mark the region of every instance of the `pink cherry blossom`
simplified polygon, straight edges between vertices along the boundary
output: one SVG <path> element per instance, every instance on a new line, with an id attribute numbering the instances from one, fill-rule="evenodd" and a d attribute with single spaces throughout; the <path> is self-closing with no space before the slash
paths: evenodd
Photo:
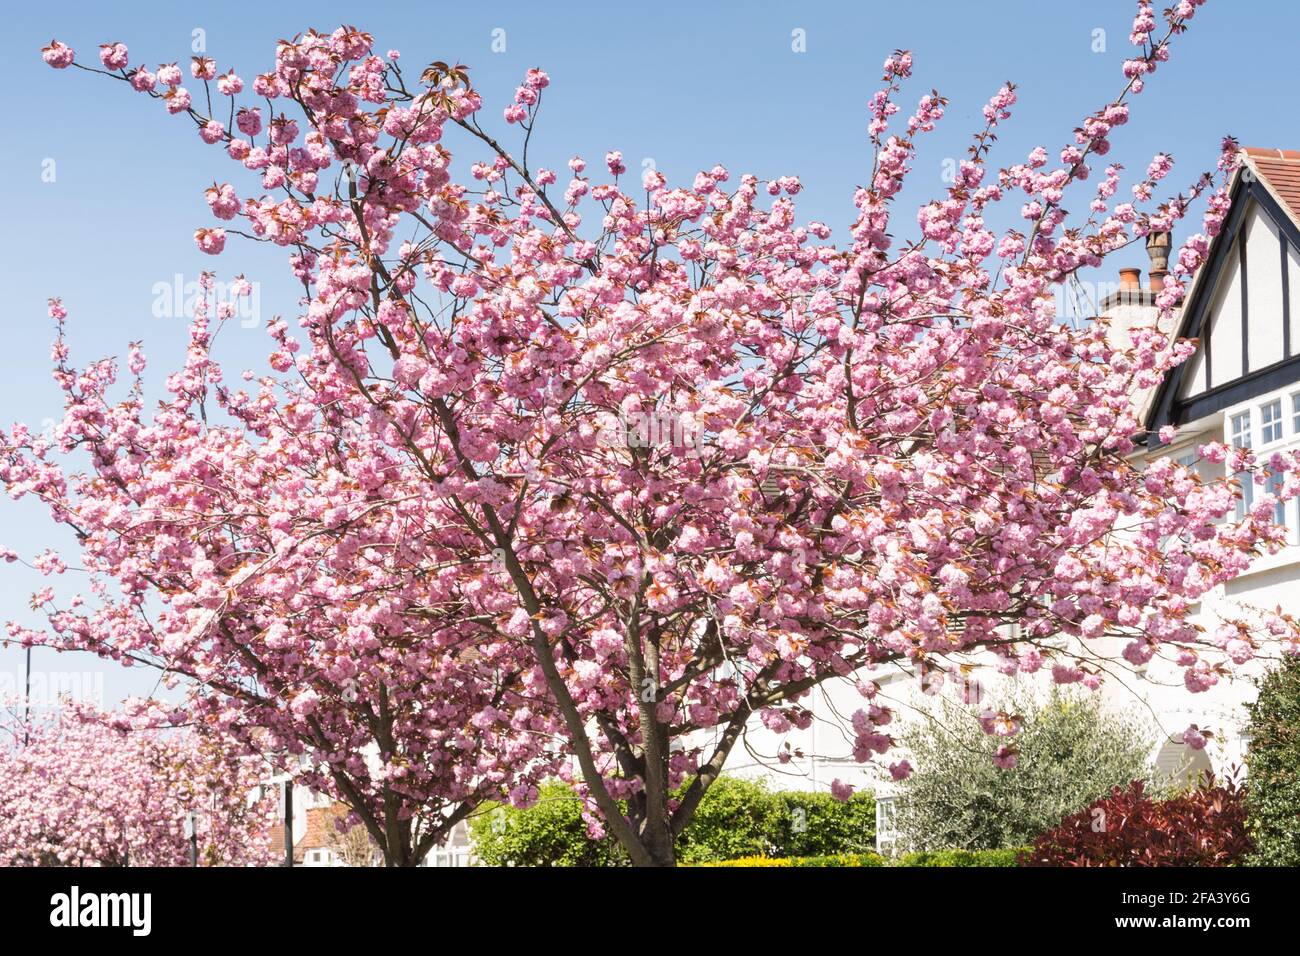
<path id="1" fill-rule="evenodd" d="M 110 70 L 124 70 L 129 62 L 129 56 L 128 49 L 125 44 L 118 42 L 100 45 L 99 57 L 103 65 Z"/>
<path id="2" fill-rule="evenodd" d="M 75 61 L 75 53 L 71 48 L 56 40 L 52 40 L 50 45 L 42 49 L 42 57 L 47 64 L 56 69 L 65 69 Z"/>
<path id="3" fill-rule="evenodd" d="M 0 865 L 122 866 L 190 866 L 190 843 L 185 834 L 186 817 L 193 815 L 199 865 L 270 865 L 280 849 L 271 844 L 271 829 L 277 815 L 274 795 L 258 786 L 266 771 L 265 764 L 231 744 L 187 730 L 159 729 L 173 725 L 172 715 L 139 707 L 132 712 L 104 713 L 70 703 L 51 712 L 35 706 L 28 718 L 20 701 L 8 700 L 0 711 Z"/>
<path id="4" fill-rule="evenodd" d="M 224 249 L 226 238 L 225 230 L 220 228 L 201 228 L 195 232 L 195 241 L 199 249 L 205 253 L 212 255 L 218 254 Z"/>
<path id="5" fill-rule="evenodd" d="M 993 763 L 998 767 L 1002 769 L 1014 769 L 1018 763 L 1018 752 L 1014 747 L 1006 745 L 1000 745 L 995 752 L 993 759 Z"/>
<path id="6" fill-rule="evenodd" d="M 1119 169 L 1103 174 L 1082 220 L 1062 204 L 1126 127 L 1129 101 L 1156 72 L 1197 3 L 1143 28 L 1114 98 L 1080 120 L 1068 141 L 995 166 L 991 156 L 1018 98 L 1010 83 L 988 99 L 955 182 L 918 211 L 895 218 L 896 201 L 948 106 L 937 92 L 903 106 L 914 62 L 905 50 L 887 57 L 866 113 L 865 182 L 848 197 L 847 235 L 799 218 L 797 179 L 703 164 L 681 183 L 657 174 L 626 186 L 617 150 L 597 169 L 574 157 L 564 188 L 524 158 L 541 96 L 576 96 L 530 71 L 495 124 L 467 68 L 436 62 L 418 77 L 375 54 L 371 35 L 347 26 L 274 43 L 273 62 L 215 116 L 181 89 L 175 65 L 156 71 L 168 110 L 199 130 L 234 119 L 232 183 L 204 193 L 222 228 L 199 227 L 199 248 L 218 253 L 228 236 L 284 248 L 303 299 L 296 314 L 267 323 L 267 366 L 232 382 L 211 347 L 228 310 L 201 308 L 160 409 L 115 391 L 116 362 L 72 364 L 61 304 L 53 365 L 67 405 L 53 444 L 20 426 L 0 435 L 0 477 L 12 497 L 37 499 L 80 536 L 76 562 L 96 582 L 95 602 L 72 608 L 51 587 L 38 594 L 44 629 L 11 626 L 13 638 L 160 668 L 191 682 L 184 709 L 252 750 L 267 735 L 283 753 L 303 754 L 314 785 L 343 799 L 393 863 L 413 863 L 485 799 L 529 799 L 539 775 L 563 772 L 580 787 L 587 824 L 616 838 L 637 865 L 672 864 L 675 842 L 756 715 L 775 734 L 812 726 L 806 695 L 826 681 L 871 688 L 874 670 L 902 665 L 934 676 L 987 649 L 1009 670 L 1093 688 L 1157 654 L 1182 667 L 1188 691 L 1204 691 L 1265 642 L 1300 647 L 1300 630 L 1290 616 L 1240 609 L 1237 637 L 1215 643 L 1189 609 L 1281 542 L 1267 506 L 1237 518 L 1233 478 L 1192 478 L 1170 460 L 1139 461 L 1134 396 L 1188 357 L 1192 347 L 1141 330 L 1121 346 L 1104 319 L 1078 328 L 1056 321 L 1054 287 L 1182 218 L 1193 199 L 1207 199 L 1201 230 L 1180 248 L 1156 305 L 1168 321 L 1222 224 L 1240 151 L 1227 139 L 1213 168 L 1178 189 L 1160 160 L 1131 201 L 1117 204 Z M 869 762 L 893 750 L 887 709 L 858 711 L 845 750 Z M 1209 448 L 1232 472 L 1264 472 L 1249 450 Z M 1014 734 L 1015 715 L 988 715 L 992 733 Z M 1300 476 L 1294 453 L 1267 467 Z M 1014 767 L 1016 750 L 1002 744 L 994 761 Z"/>

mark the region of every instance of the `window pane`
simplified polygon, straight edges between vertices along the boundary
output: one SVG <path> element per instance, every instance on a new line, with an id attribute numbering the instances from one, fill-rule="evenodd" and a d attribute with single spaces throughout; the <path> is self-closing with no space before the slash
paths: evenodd
<path id="1" fill-rule="evenodd" d="M 1280 440 L 1282 436 L 1282 417 L 1281 400 L 1277 399 L 1261 406 L 1261 442 L 1265 444 Z"/>
<path id="2" fill-rule="evenodd" d="M 1236 504 L 1236 515 L 1238 520 L 1243 519 L 1253 504 L 1254 494 L 1254 484 L 1253 475 L 1249 472 L 1240 472 L 1236 476 L 1242 487 L 1242 493 Z"/>
<path id="3" fill-rule="evenodd" d="M 1231 434 L 1232 442 L 1236 447 L 1251 448 L 1251 429 L 1250 414 L 1247 410 L 1231 417 Z"/>
<path id="4" fill-rule="evenodd" d="M 1269 472 L 1265 487 L 1269 494 L 1276 496 L 1280 495 L 1283 479 L 1281 474 L 1274 472 Z M 1286 522 L 1285 504 L 1278 500 L 1274 506 L 1274 522 L 1284 526 Z"/>
<path id="5" fill-rule="evenodd" d="M 1194 447 L 1175 457 L 1174 461 L 1177 465 L 1187 469 L 1200 478 L 1200 459 L 1195 447 Z M 1159 547 L 1162 552 L 1166 550 L 1173 537 L 1166 535 L 1161 538 Z"/>
<path id="6" fill-rule="evenodd" d="M 1252 447 L 1250 413 L 1248 411 L 1231 416 L 1231 441 L 1234 446 L 1242 448 L 1248 448 Z M 1238 520 L 1242 520 L 1253 503 L 1253 479 L 1249 473 L 1239 473 L 1236 477 L 1242 484 L 1242 494 L 1236 504 L 1236 516 Z"/>

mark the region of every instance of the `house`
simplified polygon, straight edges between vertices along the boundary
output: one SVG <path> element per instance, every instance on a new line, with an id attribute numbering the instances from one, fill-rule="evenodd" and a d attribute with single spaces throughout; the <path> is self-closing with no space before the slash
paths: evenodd
<path id="1" fill-rule="evenodd" d="M 293 792 L 293 858 L 295 867 L 382 866 L 382 857 L 363 825 L 356 825 L 341 832 L 336 822 L 346 817 L 348 810 L 344 804 L 300 785 L 295 785 Z M 472 865 L 472 848 L 468 824 L 461 820 L 452 830 L 444 845 L 432 848 L 420 865 L 432 867 L 460 867 Z M 281 819 L 272 829 L 271 844 L 279 853 L 282 860 L 285 841 L 283 799 L 281 795 Z M 283 788 L 283 777 L 266 785 Z"/>
<path id="2" fill-rule="evenodd" d="M 362 861 L 369 841 L 356 841 L 339 832 L 334 822 L 346 816 L 347 811 L 344 805 L 299 784 L 294 784 L 292 800 L 292 830 L 293 864 L 300 866 L 373 865 Z M 284 856 L 285 838 L 284 775 L 277 775 L 262 786 L 277 793 L 279 800 L 279 820 L 271 829 L 270 843 L 282 864 Z M 258 798 L 264 790 L 259 787 Z"/>
<path id="3" fill-rule="evenodd" d="M 1178 338 L 1200 340 L 1195 354 L 1170 372 L 1150 396 L 1142 396 L 1149 460 L 1167 456 L 1209 477 L 1222 478 L 1223 468 L 1198 459 L 1197 448 L 1214 440 L 1254 449 L 1263 460 L 1270 453 L 1300 447 L 1300 151 L 1246 147 L 1230 188 L 1231 207 L 1206 261 L 1189 288 L 1172 334 Z M 1176 730 L 1193 723 L 1216 734 L 1204 753 L 1189 754 L 1182 743 L 1166 742 L 1156 756 L 1157 766 L 1168 769 L 1183 758 L 1222 775 L 1243 767 L 1248 740 L 1244 705 L 1254 698 L 1253 682 L 1268 666 L 1257 660 L 1202 695 L 1182 693 L 1175 665 L 1155 660 L 1138 674 L 1146 686 L 1142 699 L 1156 711 L 1163 726 Z M 1195 621 L 1212 630 L 1221 615 L 1243 606 L 1300 612 L 1300 501 L 1277 502 L 1273 520 L 1287 529 L 1287 545 L 1276 554 L 1260 556 L 1244 574 L 1209 593 L 1196 610 Z M 1154 315 L 1153 304 L 1121 302 L 1123 291 L 1104 302 L 1102 311 L 1124 309 L 1126 320 L 1141 321 L 1140 309 Z M 1272 478 L 1262 487 L 1245 481 L 1238 515 L 1281 480 Z M 1164 426 L 1177 426 L 1177 436 L 1168 446 L 1160 444 L 1159 432 Z M 1153 291 L 1159 291 L 1160 271 L 1154 270 Z"/>
<path id="4" fill-rule="evenodd" d="M 295 866 L 333 866 L 348 865 L 345 839 L 335 826 L 335 821 L 346 815 L 346 807 L 322 795 L 312 793 L 298 786 L 295 790 L 293 831 L 293 858 Z M 282 819 L 272 829 L 272 845 L 278 849 L 284 847 L 284 823 Z M 350 865 L 368 865 L 354 862 Z"/>
<path id="5" fill-rule="evenodd" d="M 1248 148 L 1230 186 L 1230 210 L 1166 335 L 1200 341 L 1194 356 L 1170 372 L 1155 390 L 1133 396 L 1143 414 L 1147 440 L 1138 460 L 1170 456 L 1210 477 L 1222 477 L 1222 467 L 1198 460 L 1197 447 L 1209 441 L 1227 441 L 1263 452 L 1300 448 L 1300 151 Z M 1205 693 L 1188 695 L 1178 665 L 1158 659 L 1119 680 L 1106 680 L 1102 692 L 1106 707 L 1152 715 L 1162 737 L 1152 750 L 1151 761 L 1161 772 L 1233 774 L 1242 765 L 1248 741 L 1244 706 L 1255 694 L 1253 681 L 1268 665 L 1255 660 Z M 771 759 L 781 742 L 755 722 L 728 764 L 728 772 L 765 777 L 777 786 L 826 789 L 834 779 L 877 791 L 878 841 L 885 849 L 894 838 L 891 817 L 896 791 L 878 766 L 855 764 L 849 755 L 853 734 L 847 720 L 863 703 L 852 688 L 837 682 L 819 688 L 807 703 L 817 718 L 808 730 L 789 736 L 795 755 L 783 765 Z M 1212 630 L 1220 613 L 1242 604 L 1300 613 L 1300 501 L 1277 504 L 1275 520 L 1289 529 L 1289 544 L 1278 553 L 1259 557 L 1245 574 L 1208 594 L 1194 611 L 1194 620 Z M 1148 239 L 1149 281 L 1144 288 L 1137 269 L 1122 270 L 1119 288 L 1098 305 L 1122 341 L 1134 327 L 1156 320 L 1155 298 L 1165 279 L 1170 242 L 1166 233 Z M 929 705 L 917 674 L 906 667 L 871 672 L 902 725 Z M 1190 750 L 1179 735 L 1190 723 L 1213 733 L 1205 750 Z M 1001 678 L 984 668 L 979 679 L 996 695 Z M 1168 447 L 1160 445 L 1159 429 L 1177 425 L 1178 435 Z M 1247 502 L 1268 490 L 1248 487 Z"/>

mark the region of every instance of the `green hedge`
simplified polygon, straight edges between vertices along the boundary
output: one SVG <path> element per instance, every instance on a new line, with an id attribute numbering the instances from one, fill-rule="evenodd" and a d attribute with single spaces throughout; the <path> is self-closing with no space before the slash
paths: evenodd
<path id="1" fill-rule="evenodd" d="M 694 865 L 704 867 L 781 868 L 804 867 L 879 867 L 888 865 L 885 858 L 875 853 L 857 854 L 823 855 L 804 857 L 780 857 L 752 856 L 728 860 L 703 862 Z"/>
<path id="2" fill-rule="evenodd" d="M 678 860 L 683 863 L 708 863 L 744 858 L 827 858 L 868 854 L 875 848 L 875 801 L 869 793 L 859 793 L 843 803 L 824 793 L 769 790 L 763 782 L 723 776 L 707 791 L 692 821 L 678 842 Z M 626 855 L 613 839 L 592 840 L 588 835 L 579 798 L 566 784 L 556 782 L 543 785 L 539 802 L 525 811 L 498 805 L 482 808 L 470 822 L 476 857 L 485 864 L 504 866 L 603 866 L 627 864 Z"/>
<path id="3" fill-rule="evenodd" d="M 869 853 L 875 848 L 875 801 L 870 793 L 859 793 L 843 803 L 825 793 L 798 791 L 770 791 L 763 782 L 723 776 L 710 788 L 678 845 L 679 862 L 697 863 L 727 860 L 744 857 L 805 857 Z"/>
<path id="4" fill-rule="evenodd" d="M 829 855 L 785 858 L 753 856 L 730 860 L 704 863 L 697 865 L 713 867 L 761 867 L 780 868 L 803 867 L 879 867 L 890 866 L 915 867 L 1015 867 L 1020 849 L 1002 849 L 977 851 L 959 850 L 931 851 L 908 853 L 891 860 L 876 853 Z"/>
<path id="5" fill-rule="evenodd" d="M 1022 850 L 1017 848 L 1012 849 L 972 850 L 950 850 L 924 851 L 902 854 L 893 865 L 908 867 L 1014 867 Z"/>
<path id="6" fill-rule="evenodd" d="M 888 865 L 887 859 L 876 853 L 858 854 L 823 855 L 791 858 L 791 866 L 796 867 L 882 867 Z"/>
<path id="7" fill-rule="evenodd" d="M 1248 709 L 1250 716 L 1250 743 L 1246 759 L 1249 787 L 1246 797 L 1247 827 L 1255 843 L 1255 850 L 1246 862 L 1257 865 L 1300 866 L 1300 658 L 1289 657 L 1260 681 L 1258 698 Z"/>
<path id="8" fill-rule="evenodd" d="M 541 785 L 539 802 L 523 812 L 503 804 L 483 808 L 470 819 L 470 826 L 476 858 L 489 865 L 506 866 L 599 867 L 624 864 L 627 858 L 614 840 L 590 840 L 581 816 L 582 804 L 573 790 L 563 783 L 556 782 Z"/>

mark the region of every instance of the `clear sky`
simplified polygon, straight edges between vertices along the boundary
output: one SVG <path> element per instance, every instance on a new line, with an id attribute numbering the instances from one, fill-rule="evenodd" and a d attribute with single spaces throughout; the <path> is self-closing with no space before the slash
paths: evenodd
<path id="1" fill-rule="evenodd" d="M 900 212 L 942 192 L 944 161 L 961 155 L 984 102 L 1007 79 L 1019 84 L 1019 101 L 993 158 L 999 164 L 1017 161 L 1040 142 L 1054 154 L 1080 119 L 1119 91 L 1134 3 L 1122 0 L 1083 3 L 961 0 L 831 2 L 479 3 L 311 3 L 308 14 L 275 3 L 133 4 L 49 1 L 9 7 L 0 53 L 6 67 L 0 176 L 5 186 L 0 251 L 6 300 L 0 316 L 0 424 L 23 420 L 39 429 L 61 412 L 59 394 L 49 375 L 48 296 L 62 296 L 68 309 L 74 362 L 124 352 L 128 341 L 144 340 L 153 384 L 183 360 L 186 321 L 158 307 L 158 284 L 193 281 L 201 269 L 216 268 L 225 279 L 241 272 L 259 283 L 260 318 L 297 314 L 283 250 L 232 240 L 216 261 L 195 251 L 191 233 L 211 221 L 201 190 L 214 181 L 254 186 L 216 147 L 203 146 L 189 123 L 121 84 L 76 71 L 51 71 L 38 53 L 55 36 L 93 63 L 101 41 L 127 42 L 133 64 L 188 63 L 194 30 L 202 30 L 207 54 L 248 79 L 270 67 L 276 40 L 312 27 L 325 32 L 345 22 L 374 33 L 379 52 L 396 47 L 415 71 L 434 59 L 464 62 L 485 99 L 485 117 L 504 129 L 499 113 L 528 66 L 541 66 L 551 77 L 533 145 L 538 164 L 558 166 L 576 152 L 597 163 L 608 149 L 620 149 L 634 174 L 648 158 L 674 182 L 720 162 L 737 172 L 801 176 L 800 217 L 827 221 L 842 236 L 854 187 L 866 179 L 865 106 L 886 55 L 899 46 L 913 51 L 916 65 L 903 108 L 934 86 L 951 100 L 947 117 L 925 142 Z M 1293 83 L 1300 4 L 1281 0 L 1209 0 L 1135 106 L 1108 159 L 1139 173 L 1157 150 L 1170 152 L 1178 163 L 1169 181 L 1183 184 L 1214 162 L 1220 137 L 1231 132 L 1247 145 L 1300 148 Z M 155 676 L 37 649 L 37 682 L 102 688 L 107 703 L 152 690 Z M 28 558 L 46 547 L 72 544 L 34 504 L 0 500 L 0 542 Z M 27 597 L 48 581 L 20 565 L 0 565 L 0 619 L 35 623 Z M 257 329 L 230 328 L 219 353 L 229 369 L 262 368 L 267 340 Z M 0 649 L 0 693 L 22 686 L 22 651 Z M 1140 249 L 1093 279 L 1111 280 L 1118 265 L 1145 265 Z M 80 586 L 71 572 L 56 584 L 67 595 Z M 897 229 L 914 229 L 914 218 L 899 215 Z"/>

